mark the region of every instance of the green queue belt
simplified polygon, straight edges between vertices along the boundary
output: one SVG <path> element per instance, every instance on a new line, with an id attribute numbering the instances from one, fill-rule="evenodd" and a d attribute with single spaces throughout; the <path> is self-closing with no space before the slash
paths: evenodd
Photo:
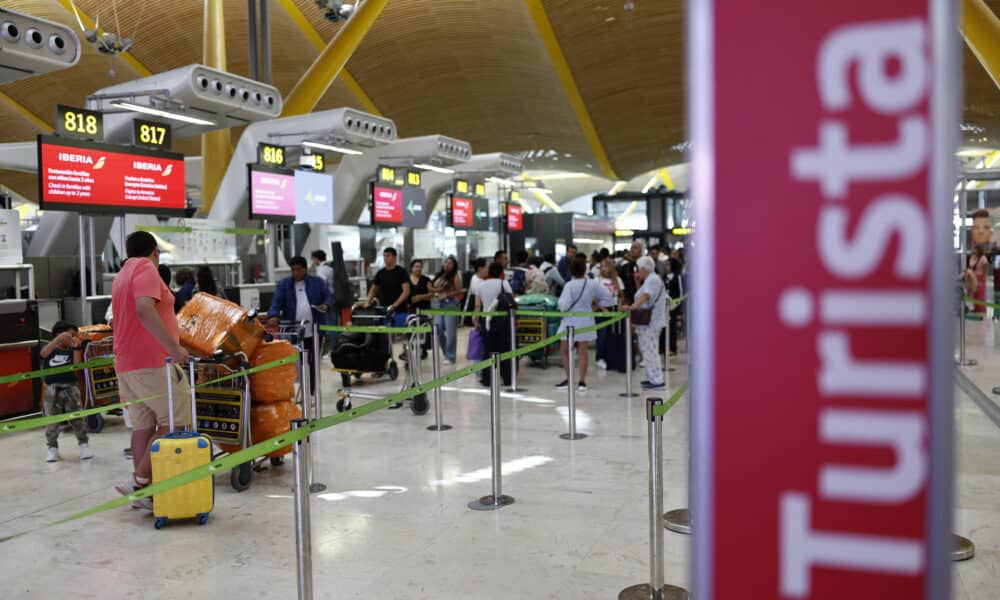
<path id="1" fill-rule="evenodd" d="M 163 393 L 120 403 L 107 405 L 60 414 L 5 422 L 0 423 L 0 435 L 33 429 L 53 424 L 61 423 L 134 405 L 144 403 L 167 395 Z M 196 389 L 208 387 L 237 378 L 258 373 L 297 361 L 299 356 L 297 354 L 237 372 L 196 385 Z M 111 362 L 101 363 L 105 365 L 114 364 L 110 359 L 103 359 Z M 82 363 L 73 367 L 80 367 L 88 363 Z"/>
<path id="2" fill-rule="evenodd" d="M 976 299 L 969 297 L 965 297 L 963 300 L 968 303 L 987 307 L 995 309 L 1000 310 L 1000 304 L 996 303 L 992 303 Z"/>
<path id="3" fill-rule="evenodd" d="M 55 375 L 75 372 L 90 368 L 95 368 L 113 365 L 113 359 L 109 357 L 104 357 L 81 363 L 14 374 L 0 377 L 0 385 L 5 384 L 17 383 L 23 381 Z"/>
<path id="4" fill-rule="evenodd" d="M 424 310 L 421 310 L 419 314 L 431 316 L 454 316 L 459 317 L 463 316 L 484 317 L 499 317 L 508 316 L 510 313 L 503 311 L 458 311 L 442 309 L 428 309 Z"/>
<path id="5" fill-rule="evenodd" d="M 667 402 L 653 408 L 653 415 L 657 417 L 661 417 L 671 410 L 679 401 L 688 390 L 689 385 L 685 382 L 667 401 Z"/>
<path id="6" fill-rule="evenodd" d="M 167 491 L 236 467 L 294 443 L 301 441 L 313 433 L 357 419 L 458 380 L 492 366 L 492 357 L 438 378 L 338 414 L 311 420 L 301 427 L 273 437 L 165 480 L 51 523 L 23 532 L 0 538 L 0 543 L 40 530 L 81 519 L 130 504 L 135 501 Z M 147 398 L 61 415 L 16 421 L 0 424 L 0 433 L 20 431 L 73 419 L 147 401 L 166 395 L 161 394 Z M 199 388 L 277 367 L 298 360 L 298 355 L 294 355 L 194 386 Z M 561 339 L 568 334 L 565 330 L 539 342 L 502 354 L 497 358 L 506 360 L 533 352 Z M 686 384 L 653 413 L 661 416 L 678 402 L 687 388 Z M 576 330 L 581 333 L 601 329 L 624 319 L 626 313 L 619 313 L 613 317 L 593 326 Z M 348 331 L 358 329 L 347 327 Z"/>

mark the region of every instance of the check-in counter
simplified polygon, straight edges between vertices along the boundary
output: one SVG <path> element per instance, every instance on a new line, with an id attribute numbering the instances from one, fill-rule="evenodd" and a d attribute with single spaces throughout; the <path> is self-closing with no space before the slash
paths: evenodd
<path id="1" fill-rule="evenodd" d="M 28 300 L 0 300 L 0 376 L 35 370 L 39 368 L 39 355 L 40 337 L 37 302 Z M 0 386 L 0 417 L 6 417 L 38 411 L 41 385 L 40 380 L 34 379 Z"/>
<path id="2" fill-rule="evenodd" d="M 257 283 L 255 284 L 242 284 L 235 286 L 226 287 L 224 290 L 227 298 L 232 301 L 249 310 L 257 310 L 260 312 L 266 312 L 270 306 L 275 290 L 275 283 Z"/>

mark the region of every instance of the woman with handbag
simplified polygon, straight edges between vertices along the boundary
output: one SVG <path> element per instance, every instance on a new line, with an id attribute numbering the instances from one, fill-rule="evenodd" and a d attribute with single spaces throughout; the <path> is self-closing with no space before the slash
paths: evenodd
<path id="1" fill-rule="evenodd" d="M 637 277 L 642 283 L 635 295 L 635 303 L 624 308 L 631 311 L 631 320 L 635 328 L 646 378 L 642 383 L 643 390 L 658 389 L 665 387 L 664 375 L 659 358 L 658 343 L 661 333 L 666 326 L 666 300 L 667 296 L 663 280 L 655 272 L 655 263 L 648 255 L 637 259 Z"/>
<path id="2" fill-rule="evenodd" d="M 513 302 L 513 290 L 506 280 L 504 265 L 498 261 L 488 266 L 488 278 L 478 285 L 475 301 L 475 312 L 489 312 L 506 309 L 504 300 Z M 503 353 L 511 351 L 509 317 L 499 317 L 481 318 L 477 315 L 473 320 L 475 329 L 483 341 L 485 354 L 480 360 L 492 353 Z M 511 380 L 510 360 L 501 361 L 501 378 L 504 386 L 510 386 Z M 492 369 L 483 369 L 480 373 L 480 384 L 485 387 L 490 387 Z"/>
<path id="3" fill-rule="evenodd" d="M 603 285 L 587 277 L 588 267 L 586 260 L 581 256 L 574 259 L 570 266 L 570 273 L 573 279 L 565 285 L 557 306 L 561 312 L 592 312 L 595 300 L 603 306 L 613 301 L 613 297 Z M 588 343 L 597 339 L 597 331 L 590 332 L 575 334 L 579 379 L 577 386 L 578 392 L 586 392 L 587 388 L 585 381 L 588 364 Z M 592 326 L 596 323 L 593 317 L 567 316 L 562 319 L 558 331 L 560 332 L 571 326 L 577 330 Z M 568 339 L 563 339 L 560 344 L 560 350 L 567 379 L 556 385 L 556 389 L 565 389 L 569 386 L 568 376 L 570 361 Z"/>

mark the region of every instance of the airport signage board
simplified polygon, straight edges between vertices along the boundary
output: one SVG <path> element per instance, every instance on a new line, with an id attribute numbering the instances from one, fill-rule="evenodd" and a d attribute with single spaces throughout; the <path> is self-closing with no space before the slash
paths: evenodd
<path id="1" fill-rule="evenodd" d="M 296 211 L 296 221 L 300 223 L 319 224 L 334 224 L 334 176 L 311 170 L 295 170 L 294 175 L 294 188 Z"/>
<path id="2" fill-rule="evenodd" d="M 489 202 L 487 198 L 476 197 L 473 202 L 474 206 L 474 212 L 473 229 L 480 231 L 488 231 L 490 228 Z"/>
<path id="3" fill-rule="evenodd" d="M 693 596 L 707 600 L 747 598 L 948 598 L 950 582 L 952 455 L 952 363 L 953 291 L 950 237 L 960 79 L 957 9 L 951 0 L 848 0 L 822 5 L 784 0 L 752 4 L 740 0 L 691 2 L 688 56 L 692 191 L 695 216 L 692 305 L 692 358 Z M 769 223 L 781 234 L 763 238 L 748 223 Z M 761 30 L 781 38 L 781 44 L 760 43 Z M 761 193 L 746 194 L 745 182 L 752 179 Z"/>
<path id="4" fill-rule="evenodd" d="M 506 206 L 507 226 L 507 231 L 523 231 L 523 208 L 521 205 L 508 202 Z"/>
<path id="5" fill-rule="evenodd" d="M 133 121 L 133 146 L 142 147 L 158 150 L 170 150 L 172 143 L 172 129 L 170 125 L 153 121 L 138 118 Z"/>
<path id="6" fill-rule="evenodd" d="M 56 109 L 56 117 L 54 131 L 57 136 L 96 141 L 104 141 L 103 112 L 57 104 Z"/>
<path id="7" fill-rule="evenodd" d="M 426 208 L 426 192 L 420 187 L 415 187 L 407 185 L 402 188 L 403 216 L 402 226 L 413 228 L 422 228 L 426 226 L 427 219 Z"/>
<path id="8" fill-rule="evenodd" d="M 295 221 L 297 211 L 295 185 L 296 180 L 294 171 L 281 168 L 252 164 L 248 165 L 250 188 L 250 200 L 249 205 L 250 219 L 265 219 L 272 222 L 291 223 Z"/>
<path id="9" fill-rule="evenodd" d="M 38 174 L 40 207 L 44 210 L 57 210 L 107 214 L 150 213 L 166 216 L 182 216 L 186 207 L 186 197 L 183 155 L 159 151 L 132 148 L 95 142 L 40 135 L 38 139 Z"/>
<path id="10" fill-rule="evenodd" d="M 402 225 L 404 217 L 403 196 L 403 189 L 377 184 L 371 186 L 371 216 L 373 225 L 385 224 L 390 225 Z"/>
<path id="11" fill-rule="evenodd" d="M 457 229 L 472 229 L 475 224 L 475 204 L 474 199 L 460 196 L 452 194 L 450 198 L 450 227 Z"/>

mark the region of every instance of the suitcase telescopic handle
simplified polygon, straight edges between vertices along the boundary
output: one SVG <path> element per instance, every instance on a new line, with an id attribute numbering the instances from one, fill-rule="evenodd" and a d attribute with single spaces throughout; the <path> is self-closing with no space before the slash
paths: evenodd
<path id="1" fill-rule="evenodd" d="M 166 359 L 166 370 L 165 368 L 167 385 L 168 411 L 168 415 L 169 429 L 170 433 L 174 433 L 175 429 L 173 398 L 173 383 L 172 370 L 173 360 L 169 355 Z"/>

